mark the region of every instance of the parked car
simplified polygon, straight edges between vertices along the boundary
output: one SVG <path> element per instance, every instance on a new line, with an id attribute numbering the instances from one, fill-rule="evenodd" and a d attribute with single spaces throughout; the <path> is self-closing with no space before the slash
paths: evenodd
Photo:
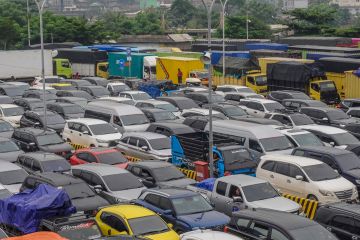
<path id="1" fill-rule="evenodd" d="M 298 111 L 303 107 L 327 107 L 326 103 L 322 102 L 318 100 L 314 100 L 296 99 L 285 99 L 282 101 L 282 105 L 286 107 L 285 108 L 289 110 Z"/>
<path id="2" fill-rule="evenodd" d="M 18 87 L 8 83 L 5 84 L 3 83 L 1 84 L 0 85 L 0 95 L 5 95 L 15 99 L 16 98 L 21 98 L 22 94 L 24 93 L 25 89 L 19 88 Z"/>
<path id="3" fill-rule="evenodd" d="M 303 92 L 290 90 L 280 90 L 278 91 L 272 91 L 268 93 L 267 98 L 281 103 L 283 100 L 288 99 L 298 99 L 307 100 L 311 100 L 311 98 Z"/>
<path id="4" fill-rule="evenodd" d="M 158 97 L 157 100 L 165 101 L 170 103 L 175 106 L 175 107 L 179 109 L 179 111 L 183 111 L 185 109 L 196 108 L 200 107 L 193 100 L 186 97 L 167 97 L 163 96 L 165 97 Z"/>
<path id="5" fill-rule="evenodd" d="M 317 136 L 310 132 L 305 130 L 297 129 L 281 129 L 280 132 L 284 134 L 295 147 L 302 147 L 308 146 L 321 147 L 326 145 L 317 137 Z"/>
<path id="6" fill-rule="evenodd" d="M 195 103 L 201 107 L 202 106 L 210 103 L 209 100 L 209 94 L 206 92 L 194 92 L 192 93 L 186 94 L 186 97 L 192 99 Z M 212 103 L 216 103 L 225 102 L 225 100 L 223 96 L 218 94 L 212 93 Z"/>
<path id="7" fill-rule="evenodd" d="M 65 83 L 58 83 L 57 84 L 53 84 L 50 86 L 58 91 L 61 90 L 76 90 L 76 87 L 72 86 L 71 84 Z"/>
<path id="8" fill-rule="evenodd" d="M 158 122 L 171 121 L 169 122 L 175 121 L 179 118 L 172 113 L 172 112 L 161 109 L 153 108 L 140 108 L 141 110 L 149 120 L 151 122 Z"/>
<path id="9" fill-rule="evenodd" d="M 139 198 L 135 202 L 135 203 L 151 210 L 162 216 L 165 221 L 172 224 L 175 231 L 179 233 L 183 233 L 197 228 L 204 229 L 213 229 L 222 230 L 225 225 L 229 223 L 230 218 L 224 214 L 214 210 L 210 203 L 205 200 L 200 194 L 184 189 L 149 189 L 143 191 Z"/>
<path id="10" fill-rule="evenodd" d="M 179 237 L 174 230 L 171 229 L 172 226 L 170 224 L 166 224 L 164 220 L 154 212 L 150 210 L 140 206 L 133 205 L 127 204 L 121 205 L 116 205 L 103 208 L 96 214 L 96 220 L 100 228 L 102 235 L 106 236 L 121 235 L 142 236 L 154 240 L 179 240 Z"/>
<path id="11" fill-rule="evenodd" d="M 64 118 L 59 115 L 58 113 L 50 111 L 47 111 L 46 116 L 46 118 L 43 111 L 26 111 L 23 115 L 20 120 L 20 126 L 21 128 L 30 127 L 39 128 L 43 128 L 46 120 L 46 124 L 47 128 L 56 131 L 59 135 L 63 130 L 66 122 L 65 122 Z"/>
<path id="12" fill-rule="evenodd" d="M 266 155 L 261 157 L 261 162 L 260 162 L 255 175 L 260 178 L 268 181 L 282 192 L 300 197 L 318 201 L 321 203 L 329 203 L 341 201 L 354 201 L 358 198 L 358 193 L 355 186 L 349 181 L 342 177 L 329 166 L 321 161 L 309 158 L 297 156 L 275 155 Z"/>
<path id="13" fill-rule="evenodd" d="M 356 98 L 351 98 L 353 99 L 345 99 L 341 101 L 338 105 L 338 109 L 339 108 L 345 112 L 347 112 L 350 108 L 359 107 L 360 107 L 360 99 Z"/>
<path id="14" fill-rule="evenodd" d="M 266 118 L 278 121 L 285 125 L 286 126 L 294 128 L 301 128 L 306 125 L 317 126 L 313 120 L 308 116 L 304 114 L 295 112 L 296 113 L 269 113 L 265 115 L 265 119 Z"/>
<path id="15" fill-rule="evenodd" d="M 21 185 L 25 179 L 29 174 L 23 169 L 17 165 L 8 161 L 0 160 L 0 184 L 6 189 L 12 193 L 15 194 L 19 192 Z"/>
<path id="16" fill-rule="evenodd" d="M 20 119 L 24 113 L 24 112 L 23 108 L 14 104 L 0 104 L 0 119 L 8 122 L 14 127 L 19 127 L 20 123 Z"/>
<path id="17" fill-rule="evenodd" d="M 242 108 L 249 114 L 256 117 L 264 117 L 268 113 L 279 111 L 281 111 L 285 109 L 285 107 L 279 103 L 278 102 L 266 99 L 242 99 L 239 103 L 240 107 Z"/>
<path id="18" fill-rule="evenodd" d="M 174 188 L 172 187 L 184 188 L 190 184 L 195 183 L 195 180 L 190 179 L 185 176 L 182 172 L 173 165 L 169 163 L 162 161 L 157 161 L 151 160 L 153 161 L 141 161 L 137 162 L 129 163 L 127 169 L 140 179 L 141 179 L 145 186 L 151 188 L 155 187 L 166 188 Z"/>
<path id="19" fill-rule="evenodd" d="M 11 97 L 4 95 L 0 95 L 0 104 L 12 104 L 14 103 L 14 99 Z"/>
<path id="20" fill-rule="evenodd" d="M 45 86 L 47 87 L 51 87 L 51 85 L 60 83 L 64 78 L 57 76 L 44 76 L 45 80 Z M 44 83 L 42 77 L 35 77 L 35 79 L 33 83 L 32 82 L 32 86 L 37 86 L 42 87 Z"/>
<path id="21" fill-rule="evenodd" d="M 36 111 L 43 110 L 44 106 L 44 104 L 42 100 L 38 98 L 19 98 L 14 101 L 14 105 L 15 104 L 23 108 L 25 112 L 26 111 Z"/>
<path id="22" fill-rule="evenodd" d="M 209 109 L 197 108 L 192 108 L 190 109 L 186 109 L 181 113 L 181 117 L 184 118 L 196 116 L 209 116 Z M 228 119 L 225 115 L 220 112 L 213 110 L 212 113 L 213 117 L 217 119 L 224 119 L 222 120 Z"/>
<path id="23" fill-rule="evenodd" d="M 117 129 L 110 124 L 102 120 L 95 119 L 89 118 L 81 118 L 75 119 L 68 120 L 65 125 L 64 130 L 62 135 L 63 139 L 67 141 L 72 143 L 77 144 L 84 146 L 97 147 L 102 147 L 115 146 L 122 136 Z"/>
<path id="24" fill-rule="evenodd" d="M 0 137 L 0 160 L 4 160 L 10 162 L 15 162 L 17 158 L 20 154 L 24 153 L 18 146 L 14 140 L 8 138 L 4 138 Z"/>
<path id="25" fill-rule="evenodd" d="M 180 115 L 179 109 L 177 108 L 173 105 L 172 104 L 165 101 L 155 100 L 140 100 L 136 102 L 135 106 L 139 108 L 152 108 L 161 109 L 166 111 L 171 112 L 176 116 L 179 117 Z"/>
<path id="26" fill-rule="evenodd" d="M 151 96 L 145 92 L 141 91 L 124 91 L 119 93 L 119 97 L 123 97 L 131 99 L 135 101 L 135 102 L 141 100 L 147 100 L 151 99 Z"/>
<path id="27" fill-rule="evenodd" d="M 75 104 L 83 108 L 84 109 L 88 102 L 89 101 L 85 98 L 77 97 L 59 97 L 56 101 L 56 102 L 63 103 L 68 103 Z"/>
<path id="28" fill-rule="evenodd" d="M 104 78 L 98 77 L 84 77 L 80 80 L 85 80 L 89 82 L 93 85 L 99 86 L 106 87 L 108 83 L 108 80 Z"/>
<path id="29" fill-rule="evenodd" d="M 14 131 L 14 127 L 8 122 L 3 120 L 0 120 L 0 137 L 5 138 L 11 138 L 12 135 Z"/>
<path id="30" fill-rule="evenodd" d="M 47 109 L 60 115 L 63 119 L 67 120 L 71 119 L 82 118 L 84 117 L 85 110 L 83 108 L 76 104 L 70 103 L 62 103 L 56 102 L 58 103 L 48 103 L 47 105 Z"/>
<path id="31" fill-rule="evenodd" d="M 173 135 L 185 133 L 191 133 L 196 131 L 192 129 L 192 128 L 186 125 L 181 123 L 161 122 L 155 122 L 150 124 L 146 131 L 160 134 L 165 135 L 168 137 L 172 136 Z"/>
<path id="32" fill-rule="evenodd" d="M 84 91 L 80 90 L 60 90 L 62 91 L 57 91 L 56 95 L 60 98 L 66 98 L 71 97 L 84 98 L 88 100 L 86 101 L 92 101 L 94 98 L 88 93 Z"/>
<path id="33" fill-rule="evenodd" d="M 218 85 L 216 89 L 217 92 L 221 92 L 225 93 L 232 92 L 251 93 L 256 93 L 250 88 L 245 86 L 233 85 Z"/>
<path id="34" fill-rule="evenodd" d="M 16 163 L 20 166 L 30 174 L 34 174 L 46 172 L 57 172 L 61 173 L 66 172 L 70 172 L 71 166 L 68 161 L 64 158 L 60 156 L 53 153 L 50 153 L 38 151 L 39 152 L 30 152 L 19 155 Z"/>
<path id="35" fill-rule="evenodd" d="M 41 88 L 37 89 L 31 89 L 27 90 L 23 93 L 22 98 L 35 98 L 43 100 L 44 95 L 43 94 L 43 89 L 39 89 Z M 45 92 L 45 100 L 51 102 L 55 102 L 56 98 L 57 100 L 56 92 L 52 91 L 53 89 L 52 90 L 46 89 Z"/>
<path id="36" fill-rule="evenodd" d="M 93 84 L 86 80 L 76 79 L 64 79 L 60 81 L 62 82 L 60 83 L 66 83 L 70 84 L 78 89 L 81 87 L 92 86 Z"/>
<path id="37" fill-rule="evenodd" d="M 312 220 L 292 214 L 266 209 L 258 209 L 254 210 L 245 210 L 234 213 L 234 214 L 229 224 L 225 229 L 225 231 L 247 239 L 258 240 L 256 239 L 279 240 L 307 240 L 311 239 L 322 240 L 337 240 L 337 238 L 324 227 Z"/>
<path id="38" fill-rule="evenodd" d="M 209 118 L 206 116 L 194 116 L 192 117 L 188 117 L 184 119 L 182 123 L 190 127 L 196 131 L 204 131 L 205 128 L 209 121 Z M 215 118 L 212 120 L 215 121 L 219 119 Z"/>
<path id="39" fill-rule="evenodd" d="M 49 130 L 44 131 L 43 129 L 31 128 L 18 128 L 14 130 L 12 138 L 15 143 L 20 147 L 20 149 L 26 152 L 30 152 L 41 151 L 55 153 L 65 156 L 68 156 L 72 149 L 70 145 L 64 142 L 61 138 L 55 131 Z"/>
<path id="40" fill-rule="evenodd" d="M 301 206 L 294 202 L 281 196 L 270 183 L 264 180 L 250 176 L 242 174 L 227 176 L 211 180 L 213 184 L 212 188 L 206 188 L 207 183 L 211 183 L 207 180 L 202 183 L 195 183 L 187 187 L 187 189 L 200 193 L 210 201 L 216 210 L 224 213 L 229 216 L 232 216 L 233 212 L 246 209 L 263 208 L 272 209 L 297 214 L 301 214 L 302 212 Z"/>
<path id="41" fill-rule="evenodd" d="M 159 160 L 168 161 L 171 157 L 171 149 L 170 140 L 167 136 L 160 134 L 149 132 L 127 132 L 129 133 L 124 133 L 121 139 L 116 147 L 119 151 L 125 155 L 129 156 L 143 160 Z"/>
<path id="42" fill-rule="evenodd" d="M 84 211 L 85 213 L 89 212 L 93 212 L 93 210 L 97 210 L 98 208 L 103 207 L 109 204 L 106 200 L 99 196 L 81 179 L 73 176 L 69 174 L 48 172 L 33 175 L 29 175 L 24 181 L 20 189 L 20 193 L 27 189 L 32 189 L 36 188 L 40 184 L 47 184 L 54 187 L 59 189 L 63 189 L 69 196 L 72 203 L 75 207 L 78 212 Z"/>
<path id="43" fill-rule="evenodd" d="M 145 188 L 142 182 L 141 182 L 132 174 L 126 170 L 109 165 L 105 164 L 81 164 L 83 165 L 74 166 L 72 169 L 72 173 L 75 177 L 79 177 L 92 187 L 96 193 L 102 197 L 112 204 L 128 202 L 132 200 L 137 199 Z"/>
<path id="44" fill-rule="evenodd" d="M 77 150 L 75 152 L 70 158 L 69 160 L 71 165 L 78 165 L 90 163 L 99 163 L 104 164 L 113 165 L 120 168 L 126 168 L 128 164 L 128 161 L 117 149 L 113 148 L 98 147 L 94 147 L 92 148 L 85 148 Z"/>
<path id="45" fill-rule="evenodd" d="M 239 104 L 240 100 L 243 99 L 255 98 L 258 99 L 264 99 L 264 96 L 259 94 L 254 93 L 240 92 L 230 92 L 225 94 L 224 98 L 226 101 L 228 103 L 236 105 Z"/>
<path id="46" fill-rule="evenodd" d="M 109 82 L 106 87 L 109 92 L 110 92 L 110 96 L 119 96 L 119 93 L 125 91 L 131 91 L 131 90 L 125 83 L 119 82 Z"/>
<path id="47" fill-rule="evenodd" d="M 81 87 L 78 89 L 84 91 L 88 93 L 95 98 L 105 97 L 110 95 L 110 93 L 105 87 L 101 86 L 97 86 L 93 85 L 94 86 L 89 86 Z"/>
<path id="48" fill-rule="evenodd" d="M 231 234 L 222 232 L 220 231 L 216 231 L 208 229 L 198 229 L 200 230 L 195 230 L 184 233 L 180 235 L 180 239 L 183 240 L 243 240 L 242 238 L 235 236 Z"/>
<path id="49" fill-rule="evenodd" d="M 106 102 L 107 101 L 114 102 L 118 103 L 131 105 L 135 105 L 135 104 L 134 100 L 128 98 L 115 96 L 109 96 L 105 97 L 101 97 L 97 99 L 94 99 L 94 101 L 102 101 Z"/>
<path id="50" fill-rule="evenodd" d="M 323 226 L 328 230 L 338 237 L 339 239 L 344 240 L 351 240 L 360 238 L 358 227 L 360 224 L 360 206 L 357 204 L 335 203 L 321 206 L 317 209 L 316 214 L 314 220 Z"/>

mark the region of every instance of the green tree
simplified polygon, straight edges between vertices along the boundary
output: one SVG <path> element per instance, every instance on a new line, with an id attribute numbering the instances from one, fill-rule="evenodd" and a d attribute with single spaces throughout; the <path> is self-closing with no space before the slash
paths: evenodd
<path id="1" fill-rule="evenodd" d="M 231 38 L 246 38 L 246 17 L 237 15 L 238 16 L 230 16 L 226 18 L 225 25 L 225 33 L 226 37 Z M 249 17 L 249 38 L 269 38 L 271 35 L 271 31 L 268 25 L 258 19 L 251 17 Z M 220 32 L 217 33 L 220 34 Z"/>
<path id="2" fill-rule="evenodd" d="M 19 40 L 21 35 L 21 29 L 19 25 L 13 20 L 7 17 L 1 17 L 0 20 L 0 41 L 2 45 L 2 49 L 6 50 L 13 47 Z"/>
<path id="3" fill-rule="evenodd" d="M 193 6 L 189 0 L 175 0 L 171 6 L 171 7 L 167 14 L 167 21 L 168 19 L 170 25 L 174 27 L 180 28 L 184 28 L 186 27 L 188 22 L 192 20 L 193 18 L 197 13 L 197 9 Z"/>

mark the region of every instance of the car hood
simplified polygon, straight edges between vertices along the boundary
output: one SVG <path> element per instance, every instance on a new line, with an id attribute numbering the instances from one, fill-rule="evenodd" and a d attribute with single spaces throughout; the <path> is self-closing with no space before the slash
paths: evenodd
<path id="1" fill-rule="evenodd" d="M 11 162 L 15 162 L 17 159 L 19 155 L 25 153 L 21 150 L 17 150 L 19 151 L 8 152 L 0 153 L 0 159 L 3 160 Z"/>
<path id="2" fill-rule="evenodd" d="M 142 188 L 130 189 L 121 191 L 117 191 L 111 192 L 111 195 L 115 197 L 121 201 L 128 201 L 133 200 L 138 198 L 143 190 L 147 188 L 145 187 L 140 187 Z"/>
<path id="3" fill-rule="evenodd" d="M 169 230 L 169 231 L 156 234 L 146 235 L 142 235 L 147 238 L 145 239 L 158 240 L 179 240 L 180 238 L 178 234 L 174 231 L 173 230 Z"/>
<path id="4" fill-rule="evenodd" d="M 4 187 L 10 191 L 10 192 L 16 194 L 17 192 L 18 194 L 21 186 L 22 186 L 21 182 L 20 184 L 4 185 Z"/>
<path id="5" fill-rule="evenodd" d="M 4 120 L 12 124 L 17 124 L 19 123 L 22 116 L 10 116 L 6 117 L 3 117 L 3 121 Z"/>
<path id="6" fill-rule="evenodd" d="M 242 116 L 234 116 L 228 117 L 232 120 L 241 120 L 249 118 L 255 118 L 249 115 L 244 115 Z"/>
<path id="7" fill-rule="evenodd" d="M 339 178 L 330 180 L 312 182 L 315 183 L 320 189 L 329 191 L 334 192 L 342 191 L 352 189 L 354 186 L 351 182 L 342 177 Z"/>
<path id="8" fill-rule="evenodd" d="M 75 206 L 77 211 L 86 211 L 95 210 L 99 208 L 110 204 L 104 199 L 99 196 L 96 195 L 91 197 L 75 199 L 71 199 L 72 204 Z"/>
<path id="9" fill-rule="evenodd" d="M 181 179 L 175 180 L 163 182 L 158 183 L 159 187 L 165 188 L 170 187 L 175 187 L 184 188 L 191 184 L 196 183 L 196 181 L 192 179 L 188 178 L 185 178 Z"/>
<path id="10" fill-rule="evenodd" d="M 96 138 L 104 141 L 113 141 L 118 140 L 120 139 L 122 135 L 119 133 L 115 133 L 111 134 L 101 135 L 96 135 Z"/>
<path id="11" fill-rule="evenodd" d="M 67 152 L 72 150 L 72 147 L 67 143 L 63 143 L 59 144 L 49 145 L 43 146 L 39 146 L 39 149 L 42 151 L 48 152 L 55 153 Z"/>
<path id="12" fill-rule="evenodd" d="M 360 169 L 352 169 L 354 170 L 349 170 L 345 172 L 343 172 L 344 175 L 348 175 L 357 179 L 360 179 Z"/>
<path id="13" fill-rule="evenodd" d="M 141 124 L 139 125 L 134 125 L 126 126 L 124 127 L 125 131 L 146 131 L 146 130 L 149 126 L 151 124 Z"/>
<path id="14" fill-rule="evenodd" d="M 254 208 L 263 208 L 292 213 L 298 211 L 300 207 L 297 203 L 291 200 L 287 199 L 283 197 L 274 197 L 276 198 L 272 198 L 256 201 L 255 201 L 248 203 L 249 207 Z"/>
<path id="15" fill-rule="evenodd" d="M 224 214 L 214 210 L 206 212 L 193 214 L 178 216 L 177 219 L 187 223 L 188 224 L 193 228 L 207 228 L 226 225 L 230 220 L 230 218 Z"/>

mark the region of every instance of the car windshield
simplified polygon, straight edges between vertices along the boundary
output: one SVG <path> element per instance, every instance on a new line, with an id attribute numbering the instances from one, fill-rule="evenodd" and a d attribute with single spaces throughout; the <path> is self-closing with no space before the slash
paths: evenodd
<path id="1" fill-rule="evenodd" d="M 159 121 L 174 120 L 178 118 L 171 112 L 163 111 L 165 112 L 157 112 L 153 115 L 156 121 Z"/>
<path id="2" fill-rule="evenodd" d="M 285 109 L 285 107 L 279 103 L 277 102 L 273 102 L 269 103 L 264 103 L 265 108 L 269 111 L 272 112 L 276 111 L 277 110 L 281 110 Z"/>
<path id="3" fill-rule="evenodd" d="M 184 174 L 178 169 L 174 166 L 169 166 L 167 167 L 155 168 L 153 169 L 153 173 L 156 179 L 161 182 L 165 181 L 169 181 L 179 179 L 185 178 Z"/>
<path id="4" fill-rule="evenodd" d="M 13 130 L 13 128 L 10 123 L 3 121 L 5 122 L 0 122 L 0 132 L 14 131 Z"/>
<path id="5" fill-rule="evenodd" d="M 132 95 L 134 100 L 148 100 L 152 98 L 146 93 L 136 93 L 138 94 L 134 94 Z"/>
<path id="6" fill-rule="evenodd" d="M 16 116 L 23 115 L 23 112 L 24 114 L 23 108 L 19 107 L 12 107 L 10 108 L 3 108 L 3 113 L 5 117 L 12 116 Z"/>
<path id="7" fill-rule="evenodd" d="M 100 163 L 112 165 L 120 164 L 125 163 L 127 162 L 126 158 L 119 152 L 117 151 L 113 151 L 115 152 L 107 152 L 99 154 L 96 155 Z"/>
<path id="8" fill-rule="evenodd" d="M 304 114 L 293 114 L 295 115 L 290 115 L 290 116 L 292 120 L 296 126 L 301 125 L 307 125 L 314 124 L 314 122 L 311 118 Z"/>
<path id="9" fill-rule="evenodd" d="M 337 145 L 345 145 L 359 143 L 359 140 L 351 134 L 347 132 L 343 132 L 345 133 L 340 133 L 331 135 L 334 140 L 335 141 Z"/>
<path id="10" fill-rule="evenodd" d="M 113 88 L 115 92 L 130 91 L 131 89 L 126 85 L 112 85 L 112 89 Z"/>
<path id="11" fill-rule="evenodd" d="M 28 175 L 26 171 L 22 169 L 16 169 L 18 170 L 14 170 L 8 171 L 0 172 L 0 183 L 4 185 L 20 184 L 23 183 L 23 182 Z"/>
<path id="12" fill-rule="evenodd" d="M 120 117 L 122 121 L 123 125 L 127 126 L 143 124 L 149 123 L 149 121 L 144 114 L 133 114 L 131 115 L 126 115 L 120 116 Z"/>
<path id="13" fill-rule="evenodd" d="M 5 141 L 0 141 L 0 153 L 10 152 L 19 151 L 19 147 L 13 142 L 9 140 Z"/>
<path id="14" fill-rule="evenodd" d="M 174 106 L 171 104 L 159 104 L 155 106 L 157 107 L 155 108 L 158 108 L 163 109 L 167 111 L 174 112 L 178 111 L 178 109 Z"/>
<path id="15" fill-rule="evenodd" d="M 45 99 L 48 100 L 52 100 L 57 99 L 57 98 L 56 94 L 50 93 L 46 93 L 45 95 Z M 43 99 L 43 94 L 38 95 L 40 96 L 40 99 Z"/>
<path id="16" fill-rule="evenodd" d="M 103 178 L 106 184 L 111 191 L 121 191 L 131 189 L 141 188 L 145 186 L 139 181 L 137 177 L 130 173 L 124 173 L 122 174 L 116 174 L 103 176 Z"/>
<path id="17" fill-rule="evenodd" d="M 212 97 L 212 102 L 215 103 L 224 102 L 225 100 L 223 96 L 217 94 L 213 94 Z"/>
<path id="18" fill-rule="evenodd" d="M 180 100 L 176 101 L 176 103 L 179 109 L 181 110 L 193 108 L 198 108 L 199 106 L 192 100 L 191 99 L 187 100 L 183 99 L 185 100 Z"/>
<path id="19" fill-rule="evenodd" d="M 242 189 L 243 192 L 247 201 L 250 202 L 263 200 L 272 198 L 279 197 L 279 193 L 274 189 L 270 183 L 266 182 L 264 183 L 255 184 L 253 185 L 243 186 Z"/>
<path id="20" fill-rule="evenodd" d="M 156 150 L 160 150 L 171 149 L 170 139 L 166 137 L 162 138 L 152 139 L 148 140 L 150 144 L 152 149 Z"/>
<path id="21" fill-rule="evenodd" d="M 53 114 L 51 115 L 49 114 L 46 116 L 47 124 L 65 124 L 65 120 L 58 114 Z M 43 115 L 41 116 L 40 117 L 43 123 L 44 121 L 44 117 Z"/>
<path id="22" fill-rule="evenodd" d="M 84 91 L 75 91 L 77 92 L 73 92 L 73 93 L 68 95 L 67 93 L 65 96 L 72 96 L 82 98 L 84 98 L 88 100 L 92 100 L 93 98 L 90 94 Z"/>
<path id="23" fill-rule="evenodd" d="M 4 86 L 3 90 L 5 91 L 6 95 L 10 97 L 14 97 L 21 96 L 24 92 L 25 90 L 21 88 L 19 88 L 15 86 L 10 86 L 12 87 L 7 87 L 5 88 Z"/>
<path id="24" fill-rule="evenodd" d="M 317 137 L 312 133 L 303 133 L 305 134 L 300 134 L 292 135 L 292 136 L 298 144 L 300 146 L 324 146 L 323 142 Z"/>
<path id="25" fill-rule="evenodd" d="M 275 151 L 279 151 L 288 149 L 293 148 L 293 146 L 286 136 L 280 136 L 279 137 L 265 138 L 259 140 L 266 152 Z"/>
<path id="26" fill-rule="evenodd" d="M 255 78 L 256 84 L 258 86 L 265 86 L 267 83 L 267 77 L 265 76 L 259 76 Z"/>
<path id="27" fill-rule="evenodd" d="M 214 210 L 213 209 L 213 207 L 199 194 L 197 195 L 189 196 L 185 197 L 177 198 L 171 200 L 175 211 L 177 216 L 184 215 L 188 215 L 197 213 L 201 213 Z"/>
<path id="28" fill-rule="evenodd" d="M 107 89 L 103 87 L 97 87 L 95 88 L 91 88 L 91 91 L 94 96 L 100 96 L 109 95 L 109 93 Z"/>
<path id="29" fill-rule="evenodd" d="M 293 239 L 300 240 L 308 240 L 312 239 L 321 240 L 335 240 L 339 239 L 337 238 L 329 231 L 320 225 L 316 224 L 312 225 L 295 229 L 288 231 L 292 235 Z"/>
<path id="30" fill-rule="evenodd" d="M 64 159 L 57 159 L 59 160 L 44 161 L 41 163 L 44 172 L 66 172 L 71 170 L 71 165 Z"/>
<path id="31" fill-rule="evenodd" d="M 91 131 L 94 135 L 101 135 L 114 134 L 119 132 L 111 125 L 107 123 L 103 123 L 99 124 L 89 125 L 89 127 Z"/>
<path id="32" fill-rule="evenodd" d="M 336 110 L 329 111 L 328 110 L 327 115 L 330 121 L 331 120 L 338 120 L 347 119 L 351 117 L 348 115 L 343 111 L 339 109 L 334 109 Z"/>
<path id="33" fill-rule="evenodd" d="M 144 217 L 129 219 L 128 222 L 132 231 L 134 235 L 147 235 L 165 232 L 169 231 L 168 227 L 162 219 L 157 215 L 151 215 L 153 216 L 148 216 Z"/>
<path id="34" fill-rule="evenodd" d="M 43 146 L 50 145 L 59 144 L 63 143 L 63 141 L 60 136 L 55 133 L 54 134 L 50 134 L 37 136 L 37 139 L 38 145 Z"/>
<path id="35" fill-rule="evenodd" d="M 313 181 L 322 181 L 335 179 L 340 177 L 340 175 L 332 169 L 329 165 L 322 163 L 320 164 L 312 165 L 308 166 L 304 166 L 303 169 L 309 178 Z"/>
<path id="36" fill-rule="evenodd" d="M 94 220 L 86 220 L 86 222 L 79 222 L 62 225 L 57 233 L 61 236 L 67 239 L 87 240 L 96 239 L 101 237 L 101 234 L 99 228 Z"/>
<path id="37" fill-rule="evenodd" d="M 358 170 L 360 169 L 360 160 L 358 156 L 357 156 L 353 153 L 346 153 L 348 154 L 337 155 L 336 157 L 338 161 L 337 162 L 337 163 L 343 171 Z"/>
<path id="38" fill-rule="evenodd" d="M 231 117 L 241 116 L 245 116 L 248 115 L 242 108 L 238 107 L 234 107 L 236 106 L 232 107 L 228 107 L 224 108 L 224 113 L 225 111 L 226 116 Z"/>
<path id="39" fill-rule="evenodd" d="M 88 184 L 84 183 L 85 182 L 82 182 L 78 183 L 73 183 L 69 185 L 63 186 L 62 187 L 66 192 L 69 195 L 70 199 L 77 199 L 90 197 L 95 196 L 95 194 L 91 189 Z"/>
<path id="40" fill-rule="evenodd" d="M 84 113 L 85 111 L 84 109 L 77 105 L 72 105 L 74 106 L 69 106 L 63 107 L 63 111 L 64 109 L 65 114 L 71 114 Z"/>

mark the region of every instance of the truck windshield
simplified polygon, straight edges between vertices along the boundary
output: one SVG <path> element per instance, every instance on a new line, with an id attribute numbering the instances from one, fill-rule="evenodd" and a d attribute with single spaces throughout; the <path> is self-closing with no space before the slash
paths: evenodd
<path id="1" fill-rule="evenodd" d="M 267 182 L 263 183 L 262 183 L 246 186 L 242 187 L 243 192 L 247 201 L 250 202 L 263 200 L 272 198 L 279 197 L 279 193 Z"/>
<path id="2" fill-rule="evenodd" d="M 323 91 L 336 91 L 336 88 L 333 82 L 325 81 L 327 82 L 320 82 L 320 90 Z"/>
<path id="3" fill-rule="evenodd" d="M 101 237 L 101 234 L 99 229 L 97 225 L 94 220 L 87 220 L 84 222 L 77 222 L 73 224 L 71 223 L 61 226 L 58 232 L 57 232 L 59 235 L 68 239 L 88 240 L 97 238 Z"/>
<path id="4" fill-rule="evenodd" d="M 293 146 L 289 140 L 284 136 L 278 136 L 280 137 L 264 138 L 259 140 L 266 152 L 277 151 L 279 151 L 293 148 Z"/>
<path id="5" fill-rule="evenodd" d="M 183 215 L 187 215 L 191 214 L 200 213 L 211 211 L 213 210 L 212 206 L 200 195 L 193 195 L 195 196 L 190 196 L 179 198 L 172 199 L 173 206 L 177 216 Z"/>
<path id="6" fill-rule="evenodd" d="M 267 77 L 265 76 L 259 76 L 255 78 L 256 84 L 258 86 L 263 86 L 267 85 Z"/>

